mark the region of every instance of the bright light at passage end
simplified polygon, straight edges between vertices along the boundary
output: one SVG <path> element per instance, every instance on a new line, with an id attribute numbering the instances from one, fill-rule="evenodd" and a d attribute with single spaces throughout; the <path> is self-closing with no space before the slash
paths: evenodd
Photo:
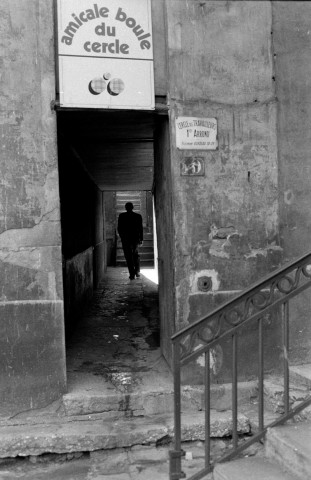
<path id="1" fill-rule="evenodd" d="M 143 268 L 140 273 L 145 277 L 154 283 L 158 285 L 158 272 L 154 269 L 149 269 Z"/>

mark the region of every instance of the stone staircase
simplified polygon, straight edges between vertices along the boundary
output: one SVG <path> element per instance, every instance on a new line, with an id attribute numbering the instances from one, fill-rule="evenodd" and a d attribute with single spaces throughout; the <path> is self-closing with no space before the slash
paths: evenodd
<path id="1" fill-rule="evenodd" d="M 140 262 L 141 268 L 148 267 L 154 267 L 154 256 L 153 237 L 153 233 L 144 228 L 144 238 L 143 245 L 139 247 Z M 124 257 L 121 240 L 119 236 L 117 238 L 116 261 L 116 266 L 126 266 L 126 262 Z"/>
<path id="2" fill-rule="evenodd" d="M 20 414 L 11 419 L 0 420 L 0 458 L 23 456 L 36 456 L 48 453 L 61 454 L 68 453 L 129 448 L 136 446 L 157 446 L 171 443 L 174 434 L 173 419 L 173 396 L 172 377 L 163 358 L 155 367 L 155 372 L 160 368 L 162 383 L 153 382 L 150 373 L 141 376 L 142 387 L 135 392 L 120 391 L 114 394 L 103 390 L 99 382 L 73 391 L 63 396 L 62 401 L 53 403 L 49 408 Z M 191 444 L 204 441 L 204 413 L 201 406 L 202 396 L 202 389 L 185 386 L 182 397 L 183 417 L 182 440 Z M 232 434 L 231 411 L 218 411 L 214 407 L 211 413 L 211 436 L 217 441 Z M 224 406 L 229 402 L 230 392 L 225 390 L 220 386 L 215 385 L 212 392 L 213 406 L 217 407 L 219 399 Z M 250 419 L 241 412 L 238 417 L 239 435 L 249 435 L 251 431 Z M 249 397 L 255 385 L 245 385 L 244 395 Z"/>
<path id="3" fill-rule="evenodd" d="M 143 223 L 145 224 L 145 212 L 142 206 L 142 192 L 116 192 L 116 207 L 117 219 L 119 214 L 125 211 L 124 206 L 126 202 L 132 202 L 134 206 L 134 211 L 141 214 L 143 218 Z M 140 261 L 142 268 L 147 267 L 153 267 L 154 263 L 154 252 L 153 231 L 152 227 L 146 226 L 144 225 L 144 238 L 143 245 L 139 247 Z M 126 266 L 126 262 L 124 257 L 121 240 L 118 234 L 117 236 L 116 261 L 116 266 Z"/>
<path id="4" fill-rule="evenodd" d="M 311 421 L 306 423 L 290 424 L 269 429 L 266 436 L 264 454 L 263 456 L 258 456 L 245 458 L 217 465 L 214 470 L 213 475 L 213 480 L 306 480 L 311 478 Z"/>
<path id="5" fill-rule="evenodd" d="M 248 456 L 229 462 L 216 465 L 212 475 L 213 480 L 304 480 L 311 479 L 311 411 L 310 406 L 294 419 L 287 422 L 287 424 L 268 429 L 262 452 L 253 457 Z M 311 384 L 311 365 L 303 365 L 290 368 L 290 377 L 293 383 L 290 393 L 290 403 L 293 404 L 306 397 L 306 393 L 310 394 Z M 267 402 L 275 413 L 282 410 L 283 406 L 282 399 L 282 391 L 275 381 L 271 380 L 266 383 L 265 395 Z"/>
<path id="6" fill-rule="evenodd" d="M 141 371 L 134 390 L 128 390 L 125 383 L 124 390 L 112 391 L 110 386 L 104 387 L 101 378 L 94 377 L 92 382 L 75 387 L 59 401 L 44 409 L 20 414 L 10 419 L 0 419 L 0 458 L 25 457 L 33 458 L 47 453 L 68 455 L 80 452 L 109 452 L 109 455 L 135 448 L 172 448 L 171 444 L 174 433 L 173 422 L 173 387 L 171 373 L 164 359 L 160 358 L 154 362 L 153 373 Z M 268 430 L 264 449 L 245 451 L 242 458 L 227 463 L 217 464 L 212 474 L 206 479 L 223 480 L 272 480 L 311 479 L 311 410 L 301 414 L 302 423 L 292 423 Z M 203 387 L 186 385 L 182 388 L 182 440 L 186 458 L 183 462 L 183 469 L 188 477 L 204 466 L 204 434 Z M 219 457 L 230 449 L 230 438 L 232 434 L 231 407 L 231 385 L 212 385 L 211 398 L 211 425 L 212 453 Z M 256 401 L 256 382 L 239 383 L 239 401 L 238 432 L 240 440 L 246 439 L 257 430 Z M 291 401 L 295 402 L 298 396 L 304 398 L 311 390 L 311 366 L 303 366 L 290 373 L 297 380 L 291 391 Z M 265 396 L 270 410 L 266 421 L 273 421 L 282 407 L 282 402 L 276 377 L 266 382 Z M 168 478 L 168 461 L 162 459 L 162 467 L 166 464 L 166 474 L 158 478 Z"/>

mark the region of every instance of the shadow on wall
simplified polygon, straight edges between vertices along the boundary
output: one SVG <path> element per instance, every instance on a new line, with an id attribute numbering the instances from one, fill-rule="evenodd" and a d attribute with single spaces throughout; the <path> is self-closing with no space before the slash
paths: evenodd
<path id="1" fill-rule="evenodd" d="M 64 293 L 65 315 L 65 331 L 67 340 L 71 336 L 82 313 L 91 300 L 93 295 L 93 249 L 91 248 L 75 256 L 71 259 L 64 262 Z"/>

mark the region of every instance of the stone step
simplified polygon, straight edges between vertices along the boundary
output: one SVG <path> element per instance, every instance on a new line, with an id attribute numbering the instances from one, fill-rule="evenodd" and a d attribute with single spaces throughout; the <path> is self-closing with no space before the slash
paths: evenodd
<path id="1" fill-rule="evenodd" d="M 148 260 L 144 260 L 140 261 L 140 267 L 143 268 L 153 268 L 154 266 L 154 259 L 150 259 Z M 117 260 L 116 262 L 116 266 L 119 267 L 126 267 L 126 261 L 124 260 Z"/>
<path id="2" fill-rule="evenodd" d="M 294 424 L 284 425 L 274 428 L 268 429 L 266 437 L 265 448 L 267 457 L 277 462 L 297 478 L 304 480 L 311 477 L 311 422 L 306 422 Z"/>
<path id="3" fill-rule="evenodd" d="M 149 246 L 144 246 L 146 247 L 140 247 L 139 249 L 139 253 L 140 255 L 145 254 L 151 254 L 149 255 L 153 257 L 154 253 L 154 251 L 153 247 Z M 122 247 L 117 247 L 116 253 L 116 257 L 124 257 L 124 255 Z"/>
<path id="4" fill-rule="evenodd" d="M 140 250 L 139 253 L 141 261 L 143 259 L 149 258 L 152 259 L 154 258 L 154 253 L 152 249 L 145 248 L 147 249 L 144 250 Z M 118 248 L 116 255 L 116 257 L 117 261 L 122 260 L 124 260 L 124 255 L 123 250 L 119 249 Z"/>
<path id="5" fill-rule="evenodd" d="M 153 251 L 152 247 L 146 247 L 143 249 L 144 248 L 139 249 L 139 254 L 141 258 L 143 254 L 144 258 L 145 257 L 147 253 L 150 257 L 154 258 L 154 249 Z M 123 248 L 117 248 L 116 254 L 116 258 L 124 258 Z"/>
<path id="6" fill-rule="evenodd" d="M 136 198 L 142 198 L 142 192 L 134 191 L 130 192 L 126 192 L 118 193 L 116 195 L 116 200 L 123 200 L 124 198 L 125 202 L 127 199 Z"/>
<path id="7" fill-rule="evenodd" d="M 213 479 L 216 480 L 298 480 L 298 477 L 293 476 L 291 473 L 286 472 L 277 464 L 272 462 L 266 458 L 250 457 L 216 465 L 213 474 Z"/>
<path id="8" fill-rule="evenodd" d="M 127 192 L 119 192 L 116 194 L 116 198 L 119 199 L 125 198 L 124 199 L 136 197 L 139 198 L 141 198 L 141 192 L 133 191 L 129 191 Z"/>
<path id="9" fill-rule="evenodd" d="M 150 227 L 148 227 L 144 226 L 143 229 L 144 235 L 144 239 L 146 236 L 146 239 L 153 239 L 153 233 L 154 232 L 150 231 Z M 120 238 L 119 235 L 118 238 Z"/>
<path id="10" fill-rule="evenodd" d="M 144 416 L 168 413 L 173 413 L 174 409 L 174 402 L 173 381 L 170 377 L 163 385 L 164 380 L 162 378 L 162 386 L 152 386 L 153 376 L 146 375 L 142 372 L 140 378 L 144 388 L 134 392 L 126 391 L 126 393 L 118 392 L 112 395 L 109 390 L 109 386 L 101 385 L 100 390 L 90 391 L 80 389 L 64 395 L 62 402 L 64 411 L 67 417 L 73 416 L 93 414 L 108 412 L 112 413 L 121 417 L 125 415 L 136 416 Z M 204 410 L 204 388 L 199 386 L 197 387 L 186 385 L 182 387 L 181 399 L 183 412 L 195 412 Z M 210 400 L 212 409 L 220 411 L 232 410 L 232 389 L 231 384 L 226 384 L 220 385 L 216 384 L 211 386 Z M 238 388 L 238 398 L 239 404 L 248 404 L 251 398 L 256 395 L 256 382 L 240 382 Z"/>
<path id="11" fill-rule="evenodd" d="M 147 232 L 144 226 L 144 241 L 148 240 L 151 241 L 153 240 L 153 233 L 148 231 Z M 118 237 L 117 237 L 120 242 L 121 240 L 121 239 L 118 234 Z"/>
<path id="12" fill-rule="evenodd" d="M 152 256 L 147 256 L 149 257 L 141 258 L 140 261 L 140 266 L 144 266 L 147 263 L 154 262 L 154 257 Z M 117 266 L 127 266 L 125 258 L 120 256 L 121 257 L 117 257 L 116 262 Z"/>
<path id="13" fill-rule="evenodd" d="M 156 445 L 164 440 L 171 441 L 173 434 L 173 420 L 172 415 L 164 415 L 160 416 L 152 416 L 147 418 L 111 419 L 102 419 L 98 416 L 74 419 L 59 418 L 57 422 L 50 423 L 48 418 L 43 423 L 29 424 L 6 425 L 0 427 L 0 458 L 40 455 L 46 453 L 61 453 L 78 452 L 130 447 L 136 445 Z M 204 441 L 204 412 L 198 412 L 183 416 L 182 441 Z M 211 436 L 216 438 L 231 435 L 232 429 L 231 412 L 212 412 L 211 419 Z M 250 434 L 250 426 L 248 418 L 239 414 L 238 423 L 239 434 Z"/>
<path id="14" fill-rule="evenodd" d="M 148 239 L 144 240 L 142 245 L 140 247 L 139 245 L 139 250 L 146 248 L 154 248 L 153 245 L 153 239 Z M 117 244 L 117 249 L 123 250 L 122 249 L 122 244 L 121 239 L 118 239 Z"/>
<path id="15" fill-rule="evenodd" d="M 289 370 L 290 372 L 290 380 L 295 384 L 305 385 L 305 386 L 310 388 L 311 390 L 311 364 L 305 364 L 303 365 L 291 366 Z"/>
<path id="16" fill-rule="evenodd" d="M 283 378 L 279 376 L 271 375 L 266 377 L 264 383 L 265 403 L 270 409 L 279 414 L 284 413 L 284 389 Z M 295 407 L 299 403 L 309 397 L 311 393 L 310 388 L 304 378 L 301 373 L 301 375 L 295 377 L 295 382 L 290 382 L 289 397 L 290 407 Z"/>
<path id="17" fill-rule="evenodd" d="M 154 260 L 154 256 L 153 252 L 149 252 L 141 253 L 141 252 L 139 253 L 140 257 L 140 262 Z M 125 262 L 125 258 L 123 252 L 118 252 L 116 256 L 116 261 L 118 262 L 120 261 Z"/>
<path id="18" fill-rule="evenodd" d="M 144 244 L 139 246 L 139 251 L 153 251 L 153 245 L 151 241 L 146 241 L 143 243 Z M 117 249 L 123 251 L 121 241 L 119 241 L 117 245 Z"/>
<path id="19" fill-rule="evenodd" d="M 265 444 L 265 457 L 239 459 L 226 463 L 216 465 L 213 474 L 214 480 L 257 480 L 290 480 L 294 480 L 311 478 L 311 421 L 302 422 L 268 429 Z M 291 373 L 290 404 L 294 406 L 310 396 L 310 386 L 308 382 L 309 374 L 309 366 L 303 366 L 291 367 Z M 279 414 L 284 412 L 284 405 L 282 377 L 268 376 L 265 380 L 265 396 L 266 404 Z M 300 413 L 298 417 L 309 419 L 308 413 L 310 406 Z M 252 424 L 252 428 L 256 429 L 256 425 Z"/>
<path id="20" fill-rule="evenodd" d="M 154 259 L 154 257 L 153 252 L 140 252 L 140 262 L 145 261 L 150 261 Z M 116 260 L 117 262 L 124 261 L 125 261 L 123 253 L 119 252 L 121 253 L 117 254 Z"/>
<path id="21" fill-rule="evenodd" d="M 141 198 L 142 197 L 138 194 L 134 194 L 136 193 L 133 194 L 119 195 L 116 196 L 116 202 L 122 202 L 131 201 L 135 200 L 140 202 Z"/>
<path id="22" fill-rule="evenodd" d="M 153 237 L 148 235 L 149 236 L 144 237 L 143 244 L 143 245 L 138 248 L 142 248 L 146 246 L 149 246 L 153 248 Z M 122 245 L 121 238 L 117 238 L 117 246 L 118 248 L 122 248 Z"/>
<path id="23" fill-rule="evenodd" d="M 122 197 L 118 196 L 116 198 L 116 206 L 120 206 L 124 208 L 125 203 L 130 202 L 131 202 L 135 205 L 136 203 L 140 208 L 141 202 L 141 198 L 140 196 L 135 194 L 136 195 L 126 195 Z"/>
<path id="24" fill-rule="evenodd" d="M 152 245 L 153 245 L 153 234 L 151 233 L 144 233 L 144 239 L 143 243 L 145 244 L 146 243 Z M 121 239 L 118 235 L 117 239 L 118 245 L 122 245 Z"/>
<path id="25" fill-rule="evenodd" d="M 141 202 L 141 198 L 139 195 L 133 194 L 135 195 L 125 195 L 121 197 L 119 196 L 116 197 L 116 204 L 123 204 L 123 206 L 128 201 L 132 202 L 133 204 L 135 200 L 138 204 L 139 203 Z"/>

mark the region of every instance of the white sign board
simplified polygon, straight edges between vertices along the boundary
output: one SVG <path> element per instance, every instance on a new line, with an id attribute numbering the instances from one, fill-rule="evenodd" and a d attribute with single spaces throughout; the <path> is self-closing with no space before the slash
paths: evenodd
<path id="1" fill-rule="evenodd" d="M 217 120 L 214 118 L 181 117 L 180 117 L 176 117 L 176 148 L 183 150 L 214 150 L 218 148 L 217 133 Z"/>
<path id="2" fill-rule="evenodd" d="M 59 86 L 60 105 L 66 107 L 130 109 L 154 109 L 154 87 L 151 9 L 150 0 L 57 0 L 58 32 L 58 54 Z"/>

